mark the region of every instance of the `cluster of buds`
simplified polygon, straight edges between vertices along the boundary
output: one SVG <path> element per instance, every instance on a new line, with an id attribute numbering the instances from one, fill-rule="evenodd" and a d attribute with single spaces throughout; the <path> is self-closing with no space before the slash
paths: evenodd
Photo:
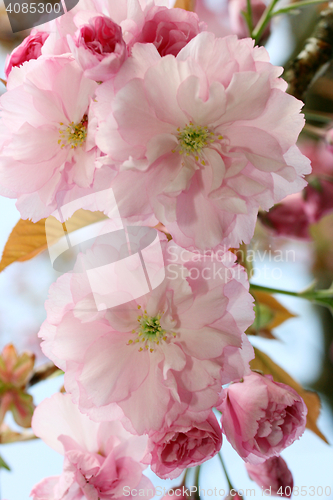
<path id="1" fill-rule="evenodd" d="M 11 411 L 15 422 L 22 427 L 27 428 L 31 427 L 31 420 L 34 410 L 33 397 L 26 392 L 26 385 L 31 375 L 34 365 L 35 355 L 25 352 L 19 356 L 14 346 L 10 344 L 5 346 L 0 357 L 0 423 L 1 425 L 8 410 Z"/>

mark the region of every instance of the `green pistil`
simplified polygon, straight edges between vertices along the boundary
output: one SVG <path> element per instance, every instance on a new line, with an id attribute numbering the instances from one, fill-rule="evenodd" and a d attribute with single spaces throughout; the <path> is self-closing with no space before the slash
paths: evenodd
<path id="1" fill-rule="evenodd" d="M 67 127 L 62 123 L 59 124 L 63 127 L 59 129 L 60 139 L 58 140 L 58 144 L 61 144 L 61 148 L 64 148 L 65 146 L 69 146 L 73 149 L 79 146 L 82 146 L 86 139 L 87 133 L 88 118 L 87 115 L 84 115 L 80 123 L 74 124 L 72 121 Z"/>
<path id="2" fill-rule="evenodd" d="M 168 335 L 166 331 L 162 328 L 160 324 L 161 314 L 157 314 L 157 316 L 148 316 L 146 309 L 143 315 L 139 315 L 137 319 L 139 326 L 137 329 L 133 329 L 132 333 L 137 335 L 137 338 L 134 340 L 129 340 L 128 344 L 141 343 L 139 350 L 141 352 L 145 350 L 152 352 L 154 352 L 154 347 L 158 345 L 163 341 L 166 341 Z M 173 336 L 177 336 L 174 332 L 171 332 Z M 141 309 L 141 306 L 138 306 L 138 309 Z M 164 311 L 161 313 L 164 314 Z"/>
<path id="3" fill-rule="evenodd" d="M 163 330 L 160 324 L 160 320 L 161 316 L 159 315 L 155 317 L 151 317 L 146 315 L 139 317 L 140 319 L 140 334 L 153 340 L 165 334 L 165 330 Z"/>
<path id="4" fill-rule="evenodd" d="M 221 136 L 216 137 L 214 133 L 209 130 L 207 126 L 203 127 L 199 125 L 195 125 L 191 122 L 182 129 L 178 128 L 177 131 L 178 131 L 177 138 L 180 146 L 173 151 L 174 152 L 178 151 L 180 155 L 181 154 L 185 154 L 187 156 L 194 155 L 196 161 L 198 161 L 203 149 L 216 141 L 216 139 L 220 140 L 224 138 Z M 201 160 L 201 164 L 205 165 L 205 161 Z"/>
<path id="5" fill-rule="evenodd" d="M 195 153 L 200 153 L 203 148 L 207 146 L 210 141 L 210 133 L 207 127 L 195 126 L 191 123 L 185 126 L 182 131 L 179 129 L 178 137 L 179 143 L 183 152 L 188 154 Z"/>

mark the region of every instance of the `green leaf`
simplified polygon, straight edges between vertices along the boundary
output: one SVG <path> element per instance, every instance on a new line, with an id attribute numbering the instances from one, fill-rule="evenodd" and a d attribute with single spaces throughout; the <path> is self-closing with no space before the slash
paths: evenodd
<path id="1" fill-rule="evenodd" d="M 0 457 L 0 468 L 3 468 L 9 471 L 11 471 L 10 467 L 9 466 L 1 456 Z"/>

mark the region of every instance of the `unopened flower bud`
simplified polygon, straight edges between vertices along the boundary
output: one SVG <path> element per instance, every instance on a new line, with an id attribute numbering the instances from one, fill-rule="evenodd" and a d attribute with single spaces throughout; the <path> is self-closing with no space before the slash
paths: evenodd
<path id="1" fill-rule="evenodd" d="M 249 477 L 261 487 L 265 489 L 270 489 L 272 495 L 280 495 L 278 496 L 289 498 L 293 489 L 293 477 L 286 463 L 281 456 L 273 457 L 265 461 L 264 463 L 256 465 L 248 463 L 245 464 Z"/>

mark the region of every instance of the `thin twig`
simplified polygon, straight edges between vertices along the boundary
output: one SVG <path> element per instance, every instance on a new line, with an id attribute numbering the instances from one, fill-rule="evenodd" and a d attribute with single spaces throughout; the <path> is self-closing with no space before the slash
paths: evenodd
<path id="1" fill-rule="evenodd" d="M 35 369 L 29 381 L 28 382 L 26 387 L 29 388 L 34 385 L 35 385 L 40 382 L 47 379 L 59 372 L 59 376 L 62 373 L 60 369 L 57 367 L 51 362 L 48 362 Z"/>

